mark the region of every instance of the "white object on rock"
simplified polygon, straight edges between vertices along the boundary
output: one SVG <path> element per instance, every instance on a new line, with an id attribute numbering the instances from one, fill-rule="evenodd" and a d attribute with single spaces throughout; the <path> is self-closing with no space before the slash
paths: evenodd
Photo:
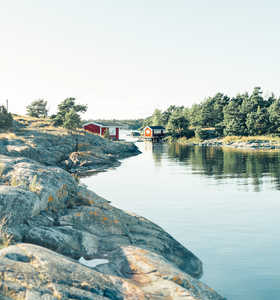
<path id="1" fill-rule="evenodd" d="M 91 267 L 95 267 L 99 265 L 109 263 L 109 260 L 105 259 L 99 259 L 85 260 L 82 256 L 79 260 L 80 263 L 86 266 Z"/>

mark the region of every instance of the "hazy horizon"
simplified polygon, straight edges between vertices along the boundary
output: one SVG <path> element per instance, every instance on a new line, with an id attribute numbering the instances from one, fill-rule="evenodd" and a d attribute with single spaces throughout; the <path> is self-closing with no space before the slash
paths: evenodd
<path id="1" fill-rule="evenodd" d="M 14 0 L 6 1 L 0 0 L 1 45 L 0 50 L 0 104 L 9 99 L 10 111 L 24 115 L 26 106 L 36 99 L 42 98 L 48 101 L 50 113 L 54 113 L 58 103 L 68 97 L 75 97 L 78 103 L 88 104 L 88 111 L 82 118 L 102 119 L 130 119 L 147 117 L 157 108 L 164 110 L 170 105 L 180 105 L 189 106 L 219 92 L 232 96 L 238 93 L 251 92 L 255 86 L 261 86 L 265 94 L 273 92 L 280 96 L 278 61 L 280 43 L 277 37 L 280 27 L 278 15 L 280 4 L 276 1 L 236 1 L 231 3 L 217 0 L 191 2 L 180 0 L 172 2 L 164 0 L 147 1 L 109 0 L 99 1 L 93 0 L 73 1 Z"/>

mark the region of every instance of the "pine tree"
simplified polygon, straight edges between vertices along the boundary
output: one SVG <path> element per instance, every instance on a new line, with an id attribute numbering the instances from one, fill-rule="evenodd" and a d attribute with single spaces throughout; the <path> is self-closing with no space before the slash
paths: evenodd
<path id="1" fill-rule="evenodd" d="M 271 105 L 268 109 L 268 112 L 270 124 L 269 132 L 272 133 L 280 133 L 280 98 L 273 103 Z"/>
<path id="2" fill-rule="evenodd" d="M 72 108 L 69 112 L 66 113 L 64 121 L 62 125 L 65 128 L 71 131 L 73 131 L 80 127 L 81 125 L 81 119 L 78 113 Z"/>
<path id="3" fill-rule="evenodd" d="M 37 99 L 39 100 L 34 100 L 31 104 L 26 107 L 27 113 L 30 116 L 39 118 L 42 117 L 47 117 L 48 111 L 46 107 L 47 107 L 47 101 L 46 101 L 42 99 Z"/>
<path id="4" fill-rule="evenodd" d="M 87 108 L 87 105 L 81 105 L 75 104 L 76 99 L 74 98 L 67 98 L 58 105 L 58 111 L 56 115 L 52 116 L 53 122 L 55 126 L 63 126 L 66 120 L 66 114 L 72 110 L 76 112 L 77 113 L 82 112 L 86 112 Z"/>
<path id="5" fill-rule="evenodd" d="M 13 123 L 13 118 L 11 113 L 9 113 L 4 105 L 3 105 L 1 106 L 0 107 L 0 128 L 3 129 L 7 129 L 11 127 Z"/>
<path id="6" fill-rule="evenodd" d="M 167 130 L 173 135 L 182 137 L 183 136 L 184 136 L 188 129 L 189 123 L 189 121 L 184 115 L 177 112 L 174 112 L 169 119 L 167 126 Z"/>

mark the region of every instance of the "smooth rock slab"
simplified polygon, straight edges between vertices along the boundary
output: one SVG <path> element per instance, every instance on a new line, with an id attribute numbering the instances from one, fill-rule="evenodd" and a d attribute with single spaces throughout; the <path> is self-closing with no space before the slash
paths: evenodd
<path id="1" fill-rule="evenodd" d="M 105 275 L 82 265 L 72 260 L 47 249 L 37 246 L 29 244 L 19 244 L 4 249 L 0 251 L 0 271 L 1 289 L 0 293 L 4 294 L 4 292 L 14 293 L 22 299 L 39 300 L 44 300 L 48 299 L 55 300 L 77 299 L 88 300 L 92 299 L 101 300 L 109 299 L 118 300 L 125 299 L 138 300 L 147 299 L 142 291 L 133 284 L 121 278 Z M 9 257 L 24 255 L 30 258 L 30 262 L 16 261 Z"/>
<path id="2" fill-rule="evenodd" d="M 126 246 L 110 253 L 108 257 L 109 263 L 95 266 L 95 268 L 101 272 L 107 274 L 113 274 L 131 280 L 145 292 L 145 295 L 157 297 L 159 299 L 165 297 L 168 299 L 185 299 L 184 297 L 189 299 L 210 300 L 225 300 L 220 295 L 203 283 L 178 269 L 176 266 L 168 261 L 163 257 L 157 254 L 147 250 L 132 246 Z"/>
<path id="3" fill-rule="evenodd" d="M 29 244 L 18 244 L 4 249 L 0 251 L 0 276 L 2 292 L 15 293 L 23 299 L 38 300 L 78 299 L 87 300 L 91 299 L 102 300 L 108 299 L 119 300 L 170 300 L 174 299 L 207 300 L 225 300 L 219 295 L 202 283 L 181 271 L 162 257 L 149 251 L 130 246 L 122 248 L 112 253 L 108 259 L 110 263 L 97 266 L 95 270 L 84 266 L 77 262 L 44 248 Z M 120 276 L 110 276 L 110 268 L 119 269 Z"/>
<path id="4" fill-rule="evenodd" d="M 81 206 L 70 209 L 66 209 L 57 213 L 56 220 L 56 225 L 50 226 L 41 226 L 37 223 L 33 226 L 25 233 L 24 240 L 26 242 L 44 246 L 60 253 L 76 259 L 82 257 L 87 259 L 104 258 L 112 251 L 116 250 L 123 246 L 133 245 L 159 254 L 178 267 L 178 268 L 196 278 L 202 277 L 202 262 L 191 252 L 174 239 L 160 227 L 145 218 L 132 214 L 126 212 L 114 207 L 107 203 L 102 203 L 98 202 L 90 206 Z"/>

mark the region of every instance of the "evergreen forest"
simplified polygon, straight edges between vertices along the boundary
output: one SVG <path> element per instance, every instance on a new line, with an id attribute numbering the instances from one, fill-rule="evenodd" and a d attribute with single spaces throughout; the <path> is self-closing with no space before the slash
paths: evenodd
<path id="1" fill-rule="evenodd" d="M 160 125 L 165 126 L 170 135 L 177 137 L 185 136 L 190 137 L 194 131 L 199 138 L 227 136 L 238 136 L 275 135 L 280 135 L 280 98 L 276 98 L 274 94 L 264 97 L 261 87 L 255 87 L 251 94 L 247 92 L 231 98 L 223 93 L 218 93 L 212 97 L 207 98 L 199 104 L 194 104 L 190 107 L 170 105 L 167 110 L 162 112 L 157 108 L 152 115 L 143 121 L 143 126 Z M 212 136 L 207 136 L 206 132 L 210 132 Z"/>

